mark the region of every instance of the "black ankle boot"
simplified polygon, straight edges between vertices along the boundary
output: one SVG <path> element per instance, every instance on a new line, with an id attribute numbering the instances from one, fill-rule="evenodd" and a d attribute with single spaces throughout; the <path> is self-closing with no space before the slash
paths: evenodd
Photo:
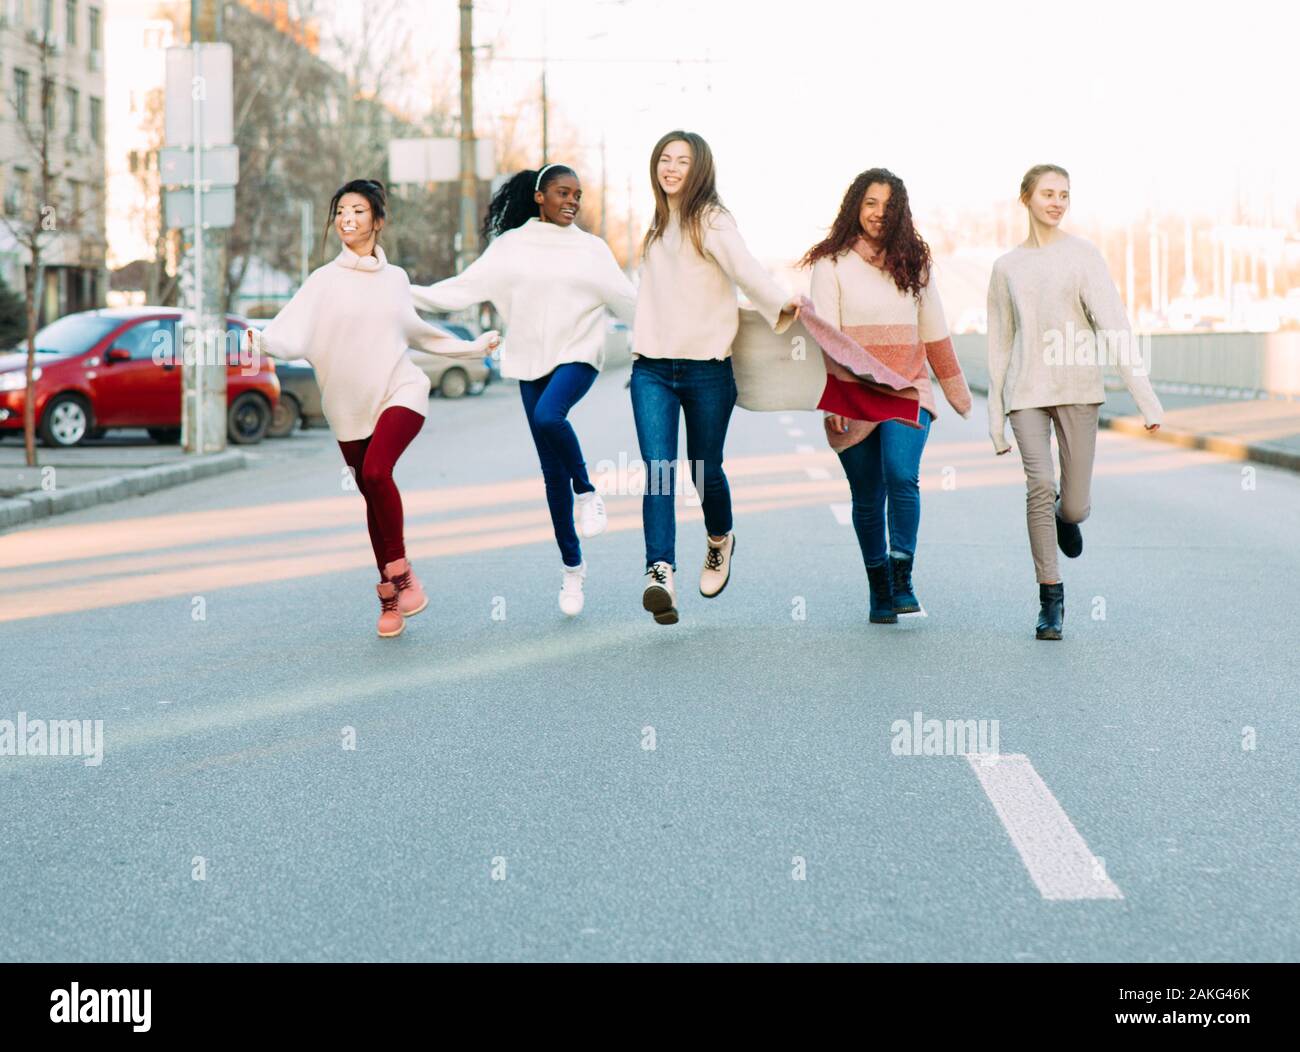
<path id="1" fill-rule="evenodd" d="M 866 569 L 869 581 L 870 593 L 870 607 L 869 622 L 879 624 L 895 624 L 898 619 L 894 612 L 890 576 L 890 567 L 886 562 L 875 566 L 868 566 Z"/>
<path id="2" fill-rule="evenodd" d="M 913 556 L 898 556 L 890 555 L 890 562 L 892 577 L 893 612 L 897 614 L 914 613 L 921 611 L 920 602 L 914 593 L 911 578 L 913 563 Z"/>
<path id="3" fill-rule="evenodd" d="M 1055 512 L 1055 518 L 1058 546 L 1062 552 L 1068 558 L 1078 558 L 1083 549 L 1083 540 L 1081 530 L 1078 524 L 1065 521 L 1059 515 L 1059 502 Z"/>
<path id="4" fill-rule="evenodd" d="M 1064 596 L 1063 583 L 1039 584 L 1040 600 L 1040 612 L 1036 629 L 1036 638 L 1042 640 L 1061 640 L 1064 616 Z"/>

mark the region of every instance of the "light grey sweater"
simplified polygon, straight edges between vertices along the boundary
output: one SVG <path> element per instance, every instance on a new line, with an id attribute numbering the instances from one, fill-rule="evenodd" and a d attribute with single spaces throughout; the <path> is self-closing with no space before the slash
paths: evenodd
<path id="1" fill-rule="evenodd" d="M 1162 409 L 1148 378 L 1148 353 L 1134 337 L 1122 301 L 1100 252 L 1089 241 L 1067 234 L 1044 247 L 1018 247 L 995 260 L 988 292 L 989 424 L 993 444 L 999 452 L 1010 448 L 1005 435 L 1006 413 L 1019 409 L 1074 404 L 1099 404 L 1105 401 L 1103 365 L 1116 366 L 1148 426 L 1162 421 Z"/>

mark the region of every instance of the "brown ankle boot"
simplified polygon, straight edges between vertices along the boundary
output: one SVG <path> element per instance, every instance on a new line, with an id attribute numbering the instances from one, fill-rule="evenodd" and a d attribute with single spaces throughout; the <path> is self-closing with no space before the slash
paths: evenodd
<path id="1" fill-rule="evenodd" d="M 399 598 L 397 590 L 394 584 L 390 582 L 381 582 L 376 587 L 381 605 L 381 612 L 378 622 L 377 629 L 379 637 L 388 638 L 398 636 L 404 631 L 405 623 L 399 609 Z"/>
<path id="2" fill-rule="evenodd" d="M 384 576 L 397 588 L 399 609 L 403 617 L 410 617 L 423 611 L 428 606 L 428 598 L 421 584 L 414 574 L 409 561 L 404 558 L 388 563 L 384 569 Z"/>

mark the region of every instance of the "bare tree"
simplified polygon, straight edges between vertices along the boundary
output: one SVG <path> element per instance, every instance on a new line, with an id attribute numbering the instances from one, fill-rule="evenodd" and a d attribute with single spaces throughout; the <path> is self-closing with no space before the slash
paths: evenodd
<path id="1" fill-rule="evenodd" d="M 86 184 L 82 201 L 67 200 L 60 185 L 72 167 L 72 158 L 56 137 L 57 86 L 51 74 L 51 57 L 58 52 L 43 36 L 36 43 L 39 112 L 32 120 L 30 81 L 18 78 L 7 102 L 15 114 L 21 152 L 20 159 L 9 159 L 12 165 L 21 162 L 24 172 L 35 171 L 35 186 L 28 180 L 19 187 L 20 198 L 15 208 L 0 210 L 0 219 L 16 242 L 30 257 L 26 290 L 26 388 L 23 419 L 26 465 L 36 467 L 35 370 L 36 349 L 35 338 L 40 318 L 41 297 L 44 287 L 45 259 L 56 240 L 79 232 L 87 215 L 99 215 L 103 190 Z"/>

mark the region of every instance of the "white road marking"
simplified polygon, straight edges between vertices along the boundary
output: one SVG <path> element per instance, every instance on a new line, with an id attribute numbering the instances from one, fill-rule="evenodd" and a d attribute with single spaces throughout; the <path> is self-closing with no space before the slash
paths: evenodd
<path id="1" fill-rule="evenodd" d="M 821 481 L 830 479 L 830 473 L 826 468 L 813 466 L 804 469 L 809 479 Z"/>
<path id="2" fill-rule="evenodd" d="M 810 455 L 816 452 L 813 446 L 808 444 L 798 444 L 794 447 L 797 454 Z"/>
<path id="3" fill-rule="evenodd" d="M 1123 899 L 1123 893 L 1107 876 L 1100 860 L 1095 857 L 1059 803 L 1040 777 L 1027 756 L 1020 754 L 989 756 L 967 754 L 967 758 L 1043 899 L 1054 901 L 1097 899 Z"/>
<path id="4" fill-rule="evenodd" d="M 792 428 L 787 428 L 787 436 L 794 438 L 799 438 L 803 437 L 805 433 L 802 429 L 790 427 Z"/>
<path id="5" fill-rule="evenodd" d="M 851 525 L 851 502 L 843 502 L 841 503 L 831 503 L 829 507 L 838 524 L 846 526 Z"/>

